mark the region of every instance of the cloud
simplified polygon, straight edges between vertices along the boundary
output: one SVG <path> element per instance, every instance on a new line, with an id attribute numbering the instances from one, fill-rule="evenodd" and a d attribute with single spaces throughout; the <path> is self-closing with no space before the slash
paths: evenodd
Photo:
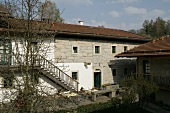
<path id="1" fill-rule="evenodd" d="M 166 2 L 170 2 L 170 0 L 162 0 L 160 1 Z"/>
<path id="2" fill-rule="evenodd" d="M 66 23 L 71 24 L 79 24 L 79 21 L 83 20 L 79 18 L 73 18 L 71 19 L 66 19 L 68 20 L 64 22 Z"/>
<path id="3" fill-rule="evenodd" d="M 64 4 L 76 6 L 81 5 L 88 5 L 86 6 L 91 5 L 93 4 L 92 0 L 52 0 L 58 4 Z"/>
<path id="4" fill-rule="evenodd" d="M 105 3 L 120 3 L 124 4 L 128 3 L 132 3 L 140 1 L 141 0 L 114 0 L 110 2 L 110 0 Z"/>
<path id="5" fill-rule="evenodd" d="M 146 14 L 146 19 L 148 17 L 153 18 L 157 18 L 159 15 L 159 17 L 165 14 L 165 11 L 159 9 L 155 9 L 151 11 L 148 11 L 147 16 Z"/>
<path id="6" fill-rule="evenodd" d="M 112 11 L 108 14 L 110 15 L 114 18 L 120 17 L 120 16 L 119 12 L 115 11 Z"/>
<path id="7" fill-rule="evenodd" d="M 125 12 L 131 15 L 132 14 L 147 14 L 147 10 L 145 8 L 141 8 L 131 7 L 126 7 L 128 8 L 124 8 Z"/>
<path id="8" fill-rule="evenodd" d="M 102 26 L 106 27 L 107 25 L 108 24 L 104 21 L 101 21 L 91 20 L 89 26 L 94 26 L 99 27 L 97 26 Z"/>
<path id="9" fill-rule="evenodd" d="M 134 7 L 130 6 L 132 7 L 128 7 L 124 8 L 125 13 L 129 14 L 130 15 L 139 15 L 138 18 L 139 16 L 142 20 L 149 19 L 157 18 L 159 16 L 160 17 L 164 15 L 165 13 L 165 11 L 158 9 L 148 10 L 144 8 L 140 8 Z"/>
<path id="10" fill-rule="evenodd" d="M 127 31 L 133 29 L 140 29 L 142 25 L 142 23 L 122 23 L 114 25 L 114 28 L 118 29 L 122 29 Z"/>

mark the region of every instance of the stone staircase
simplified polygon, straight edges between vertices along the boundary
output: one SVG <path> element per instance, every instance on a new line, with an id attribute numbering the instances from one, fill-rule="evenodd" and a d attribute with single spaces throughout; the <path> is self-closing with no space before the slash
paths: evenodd
<path id="1" fill-rule="evenodd" d="M 60 86 L 55 88 L 59 89 L 58 88 L 60 89 L 63 88 L 61 89 L 66 90 L 73 92 L 78 92 L 78 88 L 79 82 L 78 82 L 71 77 L 55 65 L 52 63 L 53 62 L 46 59 L 46 58 L 40 55 L 36 55 L 28 56 L 30 57 L 26 60 L 26 57 L 23 55 L 13 55 L 9 58 L 13 58 L 11 59 L 12 63 L 11 65 L 16 65 L 14 66 L 21 65 L 26 65 L 24 66 L 28 65 L 32 66 L 34 69 L 35 70 L 39 70 L 37 71 L 41 73 L 41 75 L 42 75 L 49 79 L 51 81 L 57 85 L 55 86 Z M 26 63 L 25 61 L 30 61 Z"/>
<path id="2" fill-rule="evenodd" d="M 39 72 L 50 80 L 52 81 L 61 87 L 66 90 L 68 90 L 72 92 L 77 92 L 78 90 L 78 85 L 79 83 L 67 74 L 60 69 L 50 61 L 43 57 L 44 56 L 38 55 L 36 57 L 36 63 L 34 64 L 38 65 L 37 64 L 39 65 L 34 67 L 39 71 Z"/>

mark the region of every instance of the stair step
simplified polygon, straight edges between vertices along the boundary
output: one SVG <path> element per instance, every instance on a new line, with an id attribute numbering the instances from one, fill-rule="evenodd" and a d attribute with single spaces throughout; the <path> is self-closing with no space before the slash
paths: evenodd
<path id="1" fill-rule="evenodd" d="M 67 83 L 67 81 L 59 77 L 60 72 L 61 73 L 61 77 L 68 76 L 67 73 L 65 76 L 65 73 L 64 73 L 57 68 L 58 69 L 53 70 L 53 68 L 56 68 L 55 65 L 51 64 L 51 62 L 44 58 L 45 62 L 44 61 L 45 65 L 44 64 L 36 68 L 43 74 L 43 75 L 47 77 L 58 85 L 62 88 L 67 89 L 65 90 L 76 91 L 76 87 L 75 89 L 73 86 L 72 87 L 70 83 Z M 44 66 L 48 66 L 46 67 Z M 43 59 L 43 56 L 42 57 Z M 48 67 L 49 66 L 49 69 Z"/>

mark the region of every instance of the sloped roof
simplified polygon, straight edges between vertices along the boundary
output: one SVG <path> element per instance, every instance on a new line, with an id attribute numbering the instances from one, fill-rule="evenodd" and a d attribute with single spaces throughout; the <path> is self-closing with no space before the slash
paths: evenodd
<path id="1" fill-rule="evenodd" d="M 140 40 L 147 41 L 147 42 L 151 40 L 150 38 L 145 37 L 135 34 L 125 31 L 116 29 L 106 28 L 96 27 L 90 26 L 80 25 L 70 24 L 58 23 L 54 23 L 52 29 L 57 31 L 58 33 L 65 34 L 74 34 L 94 36 L 101 36 L 111 38 L 121 38 L 119 39 L 123 38 L 129 40 L 127 39 Z"/>
<path id="2" fill-rule="evenodd" d="M 46 31 L 54 31 L 59 34 L 66 34 L 86 36 L 92 36 L 96 38 L 94 39 L 103 38 L 116 39 L 114 38 L 120 39 L 140 41 L 147 42 L 151 40 L 150 38 L 145 37 L 135 34 L 125 31 L 116 29 L 106 28 L 97 27 L 81 25 L 70 24 L 60 23 L 54 23 L 50 22 L 38 21 L 32 20 L 31 22 L 30 20 L 31 29 L 34 30 L 40 30 L 45 32 Z M 9 28 L 13 30 L 20 31 L 24 31 L 25 28 L 27 31 L 27 28 L 26 28 L 28 24 L 27 20 L 13 18 L 9 18 L 1 17 L 1 20 L 6 21 L 9 23 Z"/>
<path id="3" fill-rule="evenodd" d="M 161 37 L 160 39 L 154 40 L 150 42 L 146 43 L 134 48 L 123 53 L 121 53 L 115 56 L 118 57 L 133 57 L 148 56 L 163 56 L 170 55 L 170 37 L 168 36 L 166 37 Z"/>
<path id="4" fill-rule="evenodd" d="M 12 17 L 12 16 L 9 12 L 8 10 L 4 5 L 0 4 L 0 17 L 4 17 L 2 16 L 6 17 L 9 16 L 7 17 Z"/>
<path id="5" fill-rule="evenodd" d="M 8 13 L 8 9 L 6 8 L 1 4 L 0 5 L 0 13 Z"/>

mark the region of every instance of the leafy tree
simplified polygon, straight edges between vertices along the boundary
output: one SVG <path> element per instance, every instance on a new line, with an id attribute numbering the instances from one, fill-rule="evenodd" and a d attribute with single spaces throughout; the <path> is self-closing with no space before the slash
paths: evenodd
<path id="1" fill-rule="evenodd" d="M 160 17 L 159 17 L 154 21 L 152 20 L 148 21 L 150 20 L 145 20 L 142 27 L 144 27 L 142 29 L 144 30 L 144 34 L 142 35 L 150 36 L 148 37 L 155 38 L 160 38 L 162 36 L 168 35 L 170 25 L 168 21 L 167 22 Z"/>
<path id="2" fill-rule="evenodd" d="M 165 27 L 166 29 L 166 35 L 170 35 L 170 20 L 167 20 L 166 23 Z"/>
<path id="3" fill-rule="evenodd" d="M 121 85 L 126 88 L 126 91 L 124 95 L 126 101 L 128 101 L 130 103 L 134 103 L 137 98 L 136 93 L 138 96 L 138 101 L 139 99 L 138 103 L 140 109 L 141 108 L 144 106 L 144 103 L 150 100 L 150 96 L 158 91 L 158 88 L 156 84 L 151 81 L 149 81 L 145 78 L 142 76 L 132 76 L 125 78 L 121 81 Z"/>
<path id="4" fill-rule="evenodd" d="M 158 17 L 154 20 L 145 20 L 143 23 L 142 28 L 138 30 L 134 30 L 134 29 L 128 31 L 130 32 L 144 36 L 149 37 L 153 39 L 160 38 L 162 36 L 170 35 L 170 20 L 164 21 L 166 20 L 164 20 L 160 17 Z"/>
<path id="5" fill-rule="evenodd" d="M 166 27 L 165 29 L 165 23 L 166 23 L 162 18 L 158 17 L 154 23 L 153 27 L 154 26 L 155 29 L 156 27 L 155 32 L 155 37 L 160 38 L 162 36 L 166 35 L 166 29 L 165 31 Z"/>

